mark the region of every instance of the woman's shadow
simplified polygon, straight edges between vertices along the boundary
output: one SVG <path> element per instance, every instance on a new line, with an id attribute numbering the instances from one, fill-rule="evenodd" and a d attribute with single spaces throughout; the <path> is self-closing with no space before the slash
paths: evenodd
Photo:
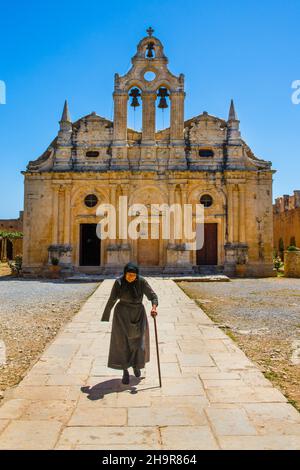
<path id="1" fill-rule="evenodd" d="M 93 386 L 85 386 L 81 387 L 81 391 L 87 394 L 87 398 L 90 400 L 96 400 L 103 399 L 105 395 L 113 393 L 128 391 L 129 390 L 131 394 L 137 394 L 138 392 L 136 386 L 141 383 L 141 381 L 146 377 L 138 377 L 140 378 L 130 376 L 130 384 L 123 384 L 121 379 L 111 379 L 97 384 Z M 150 389 L 158 387 L 149 387 L 148 388 L 140 389 L 139 391 L 147 390 Z"/>

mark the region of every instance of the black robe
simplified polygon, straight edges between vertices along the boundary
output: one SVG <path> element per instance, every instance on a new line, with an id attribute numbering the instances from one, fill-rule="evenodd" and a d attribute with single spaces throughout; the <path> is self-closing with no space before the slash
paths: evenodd
<path id="1" fill-rule="evenodd" d="M 126 369 L 130 367 L 144 368 L 146 362 L 149 362 L 150 358 L 149 326 L 146 313 L 145 307 L 142 302 L 144 293 L 153 304 L 158 305 L 158 297 L 149 284 L 146 279 L 139 275 L 135 283 L 138 294 L 137 298 L 133 297 L 132 292 L 127 283 L 128 282 L 121 283 L 122 276 L 116 279 L 113 285 L 111 293 L 104 310 L 101 321 L 109 321 L 111 310 L 118 299 L 119 301 L 114 308 L 114 312 L 111 335 L 109 353 L 107 367 L 115 369 Z"/>

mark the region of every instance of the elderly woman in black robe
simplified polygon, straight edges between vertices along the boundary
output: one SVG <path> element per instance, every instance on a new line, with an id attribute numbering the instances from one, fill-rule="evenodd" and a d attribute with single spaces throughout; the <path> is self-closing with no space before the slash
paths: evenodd
<path id="1" fill-rule="evenodd" d="M 123 370 L 122 384 L 129 384 L 129 375 L 128 368 L 132 367 L 136 377 L 140 377 L 141 373 L 140 369 L 144 368 L 146 362 L 149 362 L 150 358 L 149 326 L 145 309 L 142 301 L 144 293 L 152 304 L 151 317 L 157 316 L 156 308 L 158 304 L 158 297 L 144 277 L 140 276 L 138 266 L 131 262 L 125 265 L 123 275 L 117 278 L 113 285 L 111 293 L 104 310 L 101 321 L 109 321 L 111 310 L 118 299 L 120 301 L 115 305 L 112 327 L 109 354 L 107 367 L 116 369 Z"/>

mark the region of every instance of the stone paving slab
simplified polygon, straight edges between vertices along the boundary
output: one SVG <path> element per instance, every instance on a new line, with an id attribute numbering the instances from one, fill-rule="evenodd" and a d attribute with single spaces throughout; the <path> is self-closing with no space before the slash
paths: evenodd
<path id="1" fill-rule="evenodd" d="M 157 319 L 162 376 L 162 389 L 158 385 L 158 380 L 153 320 L 149 315 L 151 341 L 150 350 L 151 359 L 143 371 L 141 379 L 134 377 L 130 369 L 130 385 L 121 384 L 121 371 L 107 368 L 107 361 L 111 327 L 111 323 L 99 322 L 113 284 L 113 279 L 105 279 L 73 319 L 57 336 L 19 385 L 6 393 L 4 402 L 0 408 L 0 449 L 216 449 L 300 449 L 300 415 L 272 385 L 229 337 L 212 322 L 195 302 L 186 295 L 172 279 L 153 277 L 147 279 L 158 294 L 159 302 Z M 149 314 L 151 303 L 145 298 L 146 309 Z"/>

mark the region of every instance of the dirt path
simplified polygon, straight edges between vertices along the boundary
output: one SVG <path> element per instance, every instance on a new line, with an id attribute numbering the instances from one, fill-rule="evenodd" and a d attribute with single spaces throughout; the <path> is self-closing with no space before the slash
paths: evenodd
<path id="1" fill-rule="evenodd" d="M 235 279 L 228 283 L 194 283 L 180 282 L 179 286 L 191 297 L 197 300 L 196 301 L 212 320 L 219 324 L 228 335 L 237 342 L 238 346 L 245 352 L 248 357 L 256 363 L 267 378 L 282 391 L 292 404 L 300 411 L 300 279 L 274 278 L 266 279 Z"/>
<path id="2" fill-rule="evenodd" d="M 32 280 L 26 280 L 3 277 L 0 281 L 0 376 L 0 400 L 2 393 L 8 388 L 19 383 L 26 373 L 30 366 L 34 364 L 49 342 L 55 337 L 62 326 L 71 319 L 99 284 L 95 283 L 87 284 L 66 284 L 60 281 Z"/>

